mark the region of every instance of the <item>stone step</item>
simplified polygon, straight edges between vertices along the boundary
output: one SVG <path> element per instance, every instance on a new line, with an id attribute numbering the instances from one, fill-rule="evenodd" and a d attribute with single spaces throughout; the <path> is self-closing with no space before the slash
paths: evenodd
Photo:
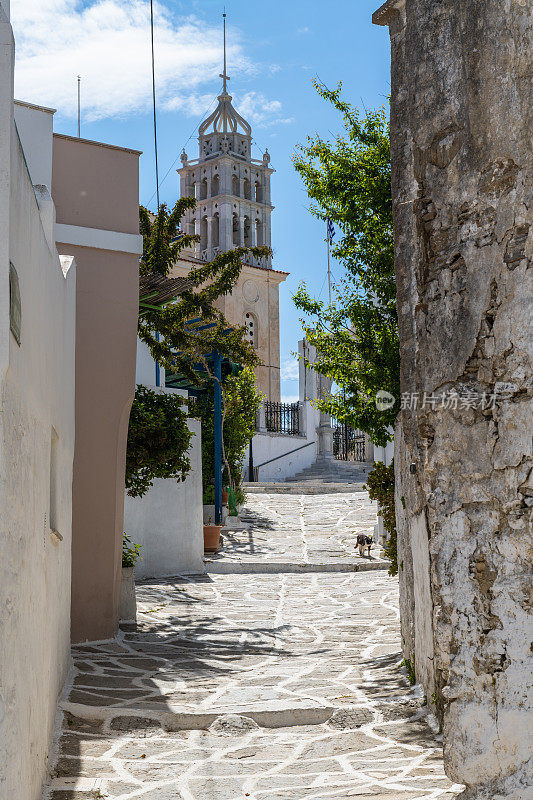
<path id="1" fill-rule="evenodd" d="M 376 558 L 335 562 L 328 563 L 265 561 L 258 562 L 229 560 L 222 555 L 218 559 L 204 559 L 207 574 L 292 574 L 315 573 L 342 573 L 363 572 L 375 570 L 384 570 L 389 568 L 390 562 L 386 559 Z"/>
<path id="2" fill-rule="evenodd" d="M 140 703 L 137 708 L 134 703 L 127 707 L 87 705 L 65 701 L 60 703 L 61 709 L 77 718 L 93 722 L 104 722 L 104 730 L 126 733 L 130 730 L 135 730 L 137 735 L 143 730 L 143 726 L 153 734 L 153 729 L 159 727 L 167 731 L 190 730 L 207 730 L 216 720 L 234 716 L 245 717 L 263 728 L 278 728 L 299 725 L 319 725 L 325 723 L 337 709 L 332 706 L 305 698 L 287 698 L 263 699 L 267 692 L 263 688 L 251 693 L 247 703 L 245 698 L 233 704 L 225 702 L 223 706 L 212 706 L 195 712 L 177 705 L 163 711 L 148 708 Z"/>
<path id="3" fill-rule="evenodd" d="M 243 483 L 242 487 L 245 493 L 255 494 L 259 494 L 263 493 L 268 494 L 272 493 L 285 494 L 324 494 L 364 492 L 364 482 L 346 482 L 346 483 L 318 481 L 314 481 L 271 483 L 262 482 L 252 483 Z"/>

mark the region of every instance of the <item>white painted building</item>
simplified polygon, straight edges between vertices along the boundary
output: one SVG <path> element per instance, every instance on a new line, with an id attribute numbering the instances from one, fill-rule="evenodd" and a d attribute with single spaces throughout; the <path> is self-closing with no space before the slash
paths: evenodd
<path id="1" fill-rule="evenodd" d="M 14 107 L 13 90 L 14 43 L 7 2 L 0 5 L 0 797 L 21 800 L 38 800 L 41 796 L 58 697 L 70 665 L 72 474 L 74 446 L 74 388 L 76 263 L 68 256 L 59 257 L 54 240 L 54 207 L 51 199 L 53 110 L 26 105 Z"/>
<path id="2" fill-rule="evenodd" d="M 270 482 L 283 481 L 292 477 L 315 464 L 319 460 L 327 462 L 333 458 L 331 418 L 315 408 L 313 402 L 331 391 L 331 381 L 310 368 L 306 368 L 302 359 L 304 356 L 312 364 L 316 359 L 316 349 L 304 339 L 298 343 L 299 357 L 299 416 L 298 435 L 268 431 L 264 405 L 261 410 L 257 432 L 252 441 L 253 459 L 257 480 L 261 482 Z M 247 478 L 248 465 L 244 465 L 244 472 Z"/>
<path id="3" fill-rule="evenodd" d="M 174 479 L 156 479 L 153 485 L 143 497 L 135 498 L 125 495 L 124 528 L 132 541 L 142 546 L 142 560 L 136 565 L 135 574 L 137 578 L 154 577 L 166 577 L 179 574 L 199 574 L 205 571 L 203 560 L 203 520 L 201 442 L 201 422 L 191 419 L 187 422 L 190 430 L 194 433 L 188 455 L 191 469 L 185 481 L 179 483 Z M 187 391 L 165 388 L 165 372 L 163 368 L 158 369 L 146 345 L 138 340 L 136 382 L 156 391 L 176 394 L 187 397 Z"/>

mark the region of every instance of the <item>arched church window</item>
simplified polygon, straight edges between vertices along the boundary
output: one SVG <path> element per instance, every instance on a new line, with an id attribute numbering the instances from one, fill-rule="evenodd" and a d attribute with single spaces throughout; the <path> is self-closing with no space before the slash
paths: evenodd
<path id="1" fill-rule="evenodd" d="M 244 247 L 252 247 L 252 231 L 250 218 L 248 216 L 244 216 Z"/>
<path id="2" fill-rule="evenodd" d="M 233 237 L 232 241 L 234 246 L 239 246 L 240 242 L 239 241 L 240 228 L 238 215 L 234 214 L 233 216 L 232 233 Z"/>
<path id="3" fill-rule="evenodd" d="M 200 248 L 203 252 L 207 247 L 207 228 L 208 224 L 206 215 L 201 219 L 200 230 Z"/>
<path id="4" fill-rule="evenodd" d="M 245 340 L 249 342 L 256 349 L 258 345 L 258 333 L 257 322 L 255 316 L 250 312 L 246 312 L 245 317 Z"/>
<path id="5" fill-rule="evenodd" d="M 263 191 L 260 182 L 256 181 L 255 184 L 254 190 L 255 194 L 255 201 L 258 202 L 262 202 L 263 196 Z"/>
<path id="6" fill-rule="evenodd" d="M 200 186 L 200 198 L 198 199 L 202 199 L 202 200 L 207 198 L 207 179 L 205 178 L 201 181 Z"/>
<path id="7" fill-rule="evenodd" d="M 214 248 L 219 247 L 220 235 L 220 231 L 219 214 L 215 213 L 213 217 L 212 224 L 212 242 Z"/>
<path id="8" fill-rule="evenodd" d="M 263 226 L 260 220 L 256 220 L 256 242 L 258 247 L 263 246 L 264 242 L 263 237 Z"/>
<path id="9" fill-rule="evenodd" d="M 239 180 L 236 174 L 232 174 L 232 194 L 235 196 L 239 196 Z"/>
<path id="10" fill-rule="evenodd" d="M 217 196 L 220 192 L 220 182 L 218 174 L 215 174 L 212 180 L 211 186 L 212 196 Z"/>
<path id="11" fill-rule="evenodd" d="M 247 199 L 251 199 L 250 182 L 248 178 L 245 178 L 244 181 L 243 185 L 244 193 L 244 198 Z"/>

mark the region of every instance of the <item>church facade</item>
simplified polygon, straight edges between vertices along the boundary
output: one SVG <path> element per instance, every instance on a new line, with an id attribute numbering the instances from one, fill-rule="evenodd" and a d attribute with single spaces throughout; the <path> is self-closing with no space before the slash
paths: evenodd
<path id="1" fill-rule="evenodd" d="M 271 246 L 271 214 L 274 207 L 271 203 L 270 179 L 273 172 L 268 149 L 260 160 L 252 158 L 252 127 L 232 106 L 232 97 L 228 94 L 226 68 L 224 63 L 223 86 L 215 111 L 199 126 L 199 158 L 190 160 L 184 150 L 181 156 L 182 166 L 179 170 L 181 196 L 194 197 L 197 201 L 196 207 L 185 214 L 181 229 L 186 233 L 196 234 L 200 237 L 194 249 L 185 250 L 173 270 L 174 276 L 184 276 L 197 262 L 210 261 L 220 252 L 226 252 L 236 247 Z M 247 339 L 256 350 L 261 362 L 256 371 L 258 389 L 271 401 L 280 401 L 279 285 L 289 274 L 272 268 L 271 257 L 255 258 L 251 255 L 244 259 L 242 272 L 231 294 L 219 299 L 217 305 L 231 325 L 245 327 Z"/>

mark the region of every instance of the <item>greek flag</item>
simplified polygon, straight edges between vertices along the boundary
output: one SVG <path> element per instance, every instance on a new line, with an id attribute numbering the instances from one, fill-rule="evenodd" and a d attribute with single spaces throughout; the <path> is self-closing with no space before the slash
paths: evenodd
<path id="1" fill-rule="evenodd" d="M 327 239 L 330 245 L 333 243 L 333 239 L 335 235 L 335 230 L 332 221 L 328 217 L 327 222 Z"/>

